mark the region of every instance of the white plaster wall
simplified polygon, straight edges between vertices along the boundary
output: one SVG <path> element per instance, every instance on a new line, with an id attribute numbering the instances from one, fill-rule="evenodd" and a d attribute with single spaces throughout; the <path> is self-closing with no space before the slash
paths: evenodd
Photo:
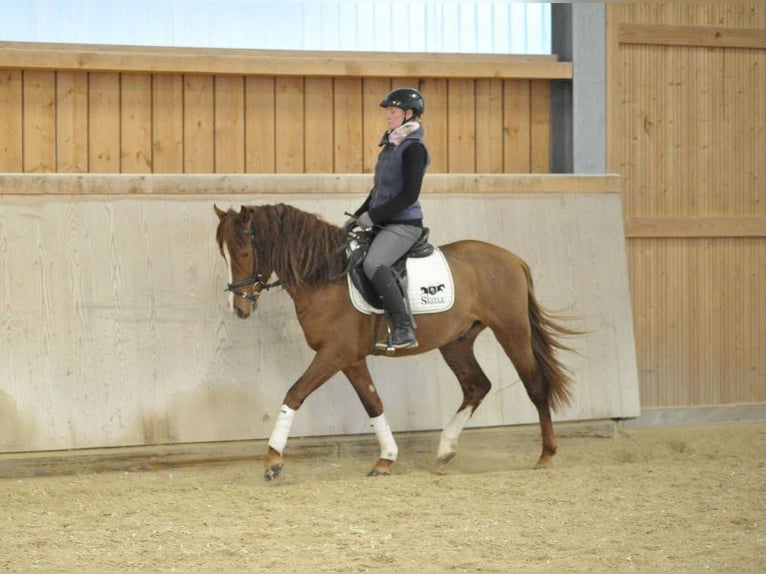
<path id="1" fill-rule="evenodd" d="M 0 430 L 0 451 L 41 450 L 157 443 L 267 438 L 284 394 L 311 360 L 288 295 L 280 290 L 263 296 L 257 314 L 244 322 L 227 313 L 225 292 L 226 271 L 213 240 L 217 219 L 211 208 L 283 201 L 339 224 L 363 197 L 354 195 L 238 195 L 225 196 L 0 196 Z M 540 303 L 577 314 L 590 334 L 571 342 L 581 354 L 564 357 L 575 373 L 573 405 L 556 416 L 560 420 L 637 416 L 639 412 L 637 375 L 623 234 L 621 198 L 618 193 L 456 195 L 431 193 L 422 198 L 434 244 L 470 237 L 496 242 L 523 256 L 532 267 Z M 460 402 L 459 387 L 437 351 L 413 359 L 371 358 L 370 363 L 394 432 L 442 428 Z M 514 370 L 488 332 L 477 342 L 477 355 L 495 386 L 469 426 L 487 426 L 536 422 L 536 414 Z M 292 436 L 368 433 L 367 418 L 350 386 L 340 374 L 311 396 L 296 418 Z"/>

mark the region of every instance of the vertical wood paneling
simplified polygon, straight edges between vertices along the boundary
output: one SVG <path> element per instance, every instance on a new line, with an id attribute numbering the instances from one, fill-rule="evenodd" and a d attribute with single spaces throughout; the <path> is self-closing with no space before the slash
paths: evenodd
<path id="1" fill-rule="evenodd" d="M 215 81 L 215 173 L 244 173 L 245 169 L 245 105 L 244 78 L 240 76 L 216 76 Z"/>
<path id="2" fill-rule="evenodd" d="M 476 134 L 474 80 L 450 79 L 448 83 L 448 117 L 449 127 L 447 144 L 448 148 L 448 172 L 453 173 L 475 173 L 476 159 Z"/>
<path id="3" fill-rule="evenodd" d="M 57 160 L 56 171 L 61 172 L 88 172 L 88 75 L 84 72 L 58 72 L 56 78 L 56 156 Z"/>
<path id="4" fill-rule="evenodd" d="M 550 119 L 550 83 L 546 81 L 532 80 L 530 87 L 530 151 L 531 159 L 530 172 L 535 173 L 550 173 L 550 137 L 551 132 Z"/>
<path id="5" fill-rule="evenodd" d="M 694 161 L 686 173 L 686 181 L 694 201 L 689 203 L 690 212 L 704 215 L 715 212 L 711 209 L 714 196 L 714 178 L 718 177 L 713 171 L 720 148 L 717 135 L 715 130 L 720 101 L 716 96 L 718 92 L 717 70 L 722 68 L 721 56 L 724 52 L 719 50 L 713 51 L 694 50 L 686 52 L 690 55 L 686 70 L 685 78 L 690 88 L 689 96 L 694 95 L 687 102 L 691 116 L 697 120 L 687 122 L 684 139 L 688 147 L 688 157 Z"/>
<path id="6" fill-rule="evenodd" d="M 346 133 L 334 129 L 334 113 L 347 114 L 352 110 L 333 110 L 333 103 L 335 99 L 333 91 L 333 78 L 305 78 L 305 123 L 304 127 L 305 153 L 305 172 L 310 173 L 329 173 L 333 171 L 333 149 L 336 144 L 336 138 L 342 139 L 346 137 Z"/>
<path id="7" fill-rule="evenodd" d="M 274 173 L 276 169 L 276 124 L 275 101 L 275 79 L 270 77 L 246 77 L 245 114 L 245 141 L 246 171 L 250 173 Z"/>
<path id="8" fill-rule="evenodd" d="M 148 74 L 123 74 L 121 84 L 121 104 L 120 108 L 121 124 L 120 141 L 121 171 L 125 173 L 143 173 L 152 172 L 152 77 Z"/>
<path id="9" fill-rule="evenodd" d="M 721 127 L 727 152 L 719 165 L 731 182 L 731 194 L 735 199 L 717 197 L 716 208 L 727 213 L 759 212 L 766 213 L 766 166 L 763 160 L 766 155 L 766 84 L 766 50 L 747 50 L 742 53 L 733 50 L 724 52 L 723 61 L 726 111 L 728 115 L 726 125 Z"/>
<path id="10" fill-rule="evenodd" d="M 0 70 L 0 109 L 2 113 L 4 127 L 0 136 L 0 171 L 9 172 L 23 172 L 23 139 L 22 134 L 23 126 L 22 109 L 22 72 L 18 70 Z"/>
<path id="11" fill-rule="evenodd" d="M 362 141 L 363 159 L 362 172 L 367 173 L 372 173 L 380 150 L 378 144 L 386 127 L 382 109 L 379 104 L 391 89 L 391 84 L 389 80 L 376 78 L 364 78 L 362 82 Z M 426 128 L 426 138 L 430 138 L 430 131 Z"/>
<path id="12" fill-rule="evenodd" d="M 742 289 L 742 300 L 745 311 L 745 317 L 752 317 L 752 320 L 741 321 L 742 337 L 738 343 L 744 348 L 744 359 L 741 366 L 737 371 L 743 373 L 742 378 L 741 392 L 738 397 L 724 397 L 730 402 L 766 402 L 766 375 L 764 367 L 766 363 L 766 296 L 764 292 L 763 276 L 760 270 L 766 269 L 766 250 L 761 239 L 744 239 L 744 283 Z"/>
<path id="13" fill-rule="evenodd" d="M 393 77 L 389 78 L 207 75 L 203 74 L 79 72 L 60 72 L 60 86 L 55 72 L 30 72 L 25 84 L 23 72 L 6 75 L 2 85 L 3 109 L 9 127 L 0 140 L 8 148 L 4 160 L 12 169 L 104 173 L 215 173 L 303 173 L 371 173 L 375 167 L 380 136 L 386 127 L 378 104 L 393 87 L 413 86 L 423 91 L 426 101 L 424 125 L 432 159 L 430 172 L 528 173 L 533 168 L 547 172 L 550 119 L 548 81 L 539 80 L 532 95 L 529 80 Z M 748 111 L 760 109 L 758 104 L 750 103 Z"/>
<path id="14" fill-rule="evenodd" d="M 654 24 L 681 25 L 746 28 L 766 28 L 766 15 L 763 11 L 761 2 L 743 2 L 655 3 L 648 2 L 640 3 L 626 3 L 620 7 L 619 15 L 621 22 Z"/>
<path id="15" fill-rule="evenodd" d="M 88 134 L 89 171 L 93 173 L 117 173 L 121 171 L 120 164 L 120 75 L 115 73 L 90 73 L 89 78 L 89 87 L 88 98 L 89 104 L 88 127 Z"/>
<path id="16" fill-rule="evenodd" d="M 212 76 L 204 75 L 184 75 L 184 172 L 189 173 L 214 173 L 214 80 Z"/>
<path id="17" fill-rule="evenodd" d="M 634 303 L 634 317 L 642 404 L 646 407 L 722 404 L 766 401 L 763 367 L 766 349 L 763 317 L 765 313 L 762 282 L 756 270 L 765 268 L 766 260 L 761 240 L 754 238 L 731 239 L 631 239 L 628 252 Z"/>
<path id="18" fill-rule="evenodd" d="M 276 131 L 275 135 L 276 145 L 276 171 L 284 173 L 300 173 L 304 171 L 304 142 L 303 137 L 304 123 L 304 82 L 303 78 L 277 77 L 275 83 L 275 109 Z"/>
<path id="19" fill-rule="evenodd" d="M 431 164 L 428 169 L 430 173 L 447 173 L 449 169 L 448 147 L 449 131 L 447 86 L 448 81 L 444 79 L 426 79 L 420 83 L 420 90 L 426 102 L 424 117 L 425 140 L 431 156 Z"/>
<path id="20" fill-rule="evenodd" d="M 501 80 L 494 80 L 478 79 L 475 86 L 476 96 L 475 110 L 476 118 L 476 172 L 481 173 L 503 173 L 503 146 L 504 140 L 503 119 L 503 85 Z"/>
<path id="21" fill-rule="evenodd" d="M 710 382 L 710 386 L 715 388 L 721 403 L 766 402 L 766 299 L 762 270 L 766 269 L 766 246 L 763 238 L 733 238 L 719 241 L 713 261 L 722 271 L 714 275 L 716 291 L 712 294 L 720 293 L 720 300 L 725 303 L 719 315 L 722 325 L 722 332 L 731 338 L 723 344 L 725 352 L 717 348 L 714 356 L 720 360 L 721 366 L 717 373 L 718 377 Z M 716 340 L 715 347 L 721 346 L 721 342 Z"/>
<path id="22" fill-rule="evenodd" d="M 56 170 L 55 130 L 56 126 L 55 107 L 56 103 L 55 72 L 39 71 L 26 71 L 23 76 L 23 160 L 25 172 L 43 172 Z"/>
<path id="23" fill-rule="evenodd" d="M 614 160 L 609 166 L 624 175 L 625 213 L 627 217 L 665 217 L 749 216 L 766 213 L 766 167 L 761 159 L 766 156 L 766 50 L 630 44 L 615 42 L 611 50 L 614 91 L 610 98 L 611 113 L 610 144 Z M 666 407 L 759 402 L 766 400 L 766 338 L 764 334 L 766 292 L 760 271 L 766 268 L 766 244 L 762 238 L 734 237 L 629 239 L 627 247 L 636 331 L 641 396 L 643 407 Z M 744 28 L 764 28 L 766 9 L 754 3 L 642 4 L 613 5 L 609 10 L 610 27 L 623 23 Z"/>
<path id="24" fill-rule="evenodd" d="M 153 139 L 152 150 L 152 168 L 155 173 L 182 173 L 184 169 L 184 150 L 183 95 L 183 77 L 179 74 L 155 74 L 152 80 L 152 135 Z"/>
<path id="25" fill-rule="evenodd" d="M 333 171 L 339 173 L 359 173 L 363 170 L 362 152 L 363 146 L 361 124 L 362 126 L 362 114 L 361 97 L 362 91 L 361 80 L 357 78 L 336 78 L 334 82 L 333 102 L 334 118 L 334 160 Z"/>
<path id="26" fill-rule="evenodd" d="M 505 145 L 504 164 L 506 173 L 528 173 L 531 168 L 531 148 L 530 141 L 531 135 L 530 124 L 531 120 L 530 99 L 530 83 L 526 80 L 504 80 L 504 105 L 505 113 L 503 117 L 503 123 L 505 135 Z"/>

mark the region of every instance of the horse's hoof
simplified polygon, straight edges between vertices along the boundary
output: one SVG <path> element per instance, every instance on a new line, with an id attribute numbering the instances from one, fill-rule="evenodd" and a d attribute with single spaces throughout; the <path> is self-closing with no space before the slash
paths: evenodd
<path id="1" fill-rule="evenodd" d="M 266 481 L 272 481 L 281 475 L 283 468 L 283 464 L 278 464 L 267 468 L 264 473 L 264 477 Z"/>
<path id="2" fill-rule="evenodd" d="M 456 452 L 450 452 L 437 458 L 437 463 L 440 468 L 442 468 L 450 464 L 454 460 L 456 456 Z"/>
<path id="3" fill-rule="evenodd" d="M 367 477 L 379 477 L 390 476 L 390 472 L 375 468 L 372 469 L 372 470 L 368 472 Z"/>
<path id="4" fill-rule="evenodd" d="M 534 468 L 536 470 L 544 470 L 550 468 L 552 465 L 552 459 L 550 458 L 540 458 L 536 464 Z"/>

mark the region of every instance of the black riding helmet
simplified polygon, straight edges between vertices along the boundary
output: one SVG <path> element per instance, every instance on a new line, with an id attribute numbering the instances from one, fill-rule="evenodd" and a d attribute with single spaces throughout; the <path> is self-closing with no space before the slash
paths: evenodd
<path id="1" fill-rule="evenodd" d="M 423 114 L 425 105 L 422 94 L 417 90 L 413 88 L 399 88 L 389 92 L 385 99 L 380 102 L 381 107 L 387 107 L 394 106 L 406 110 L 412 110 L 415 118 Z"/>

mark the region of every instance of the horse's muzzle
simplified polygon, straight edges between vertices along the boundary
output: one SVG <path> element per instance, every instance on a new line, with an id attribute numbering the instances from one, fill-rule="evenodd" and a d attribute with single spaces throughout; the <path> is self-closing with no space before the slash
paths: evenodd
<path id="1" fill-rule="evenodd" d="M 229 299 L 230 310 L 240 319 L 246 319 L 254 312 L 257 307 L 260 292 L 256 291 L 249 293 L 231 291 Z"/>
<path id="2" fill-rule="evenodd" d="M 242 308 L 235 305 L 234 308 L 234 312 L 239 318 L 244 319 L 248 318 L 252 312 L 248 312 L 242 309 Z"/>

